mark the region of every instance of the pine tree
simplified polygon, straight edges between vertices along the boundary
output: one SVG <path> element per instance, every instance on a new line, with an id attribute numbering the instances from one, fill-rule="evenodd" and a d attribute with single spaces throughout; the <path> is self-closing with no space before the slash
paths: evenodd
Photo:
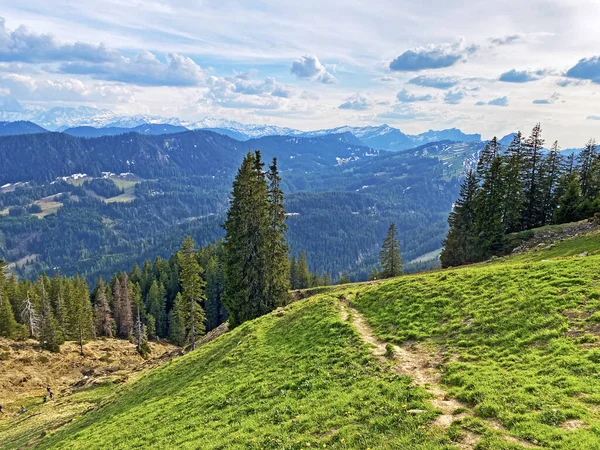
<path id="1" fill-rule="evenodd" d="M 268 257 L 267 261 L 268 281 L 266 305 L 266 310 L 272 310 L 279 306 L 289 303 L 291 299 L 289 292 L 290 288 L 290 277 L 289 248 L 285 236 L 288 229 L 286 223 L 286 215 L 284 203 L 284 194 L 281 186 L 282 180 L 277 169 L 277 159 L 274 157 L 267 174 L 268 188 L 268 208 L 269 226 L 266 240 Z"/>
<path id="2" fill-rule="evenodd" d="M 80 354 L 83 355 L 83 346 L 86 340 L 95 338 L 95 332 L 92 308 L 89 295 L 89 287 L 83 278 L 76 276 L 74 280 L 74 297 L 71 303 L 71 309 L 69 312 L 69 320 L 70 328 L 76 332 L 76 339 L 80 348 Z"/>
<path id="3" fill-rule="evenodd" d="M 338 279 L 338 284 L 346 284 L 351 283 L 351 281 L 350 279 L 347 271 L 343 271 L 343 272 L 339 280 Z"/>
<path id="4" fill-rule="evenodd" d="M 505 167 L 503 171 L 504 178 L 503 182 L 504 188 L 504 205 L 502 217 L 503 226 L 506 233 L 521 231 L 522 227 L 522 219 L 521 215 L 524 207 L 524 172 L 525 166 L 523 154 L 523 139 L 521 133 L 518 132 L 509 146 L 506 150 L 506 154 L 504 158 Z"/>
<path id="5" fill-rule="evenodd" d="M 475 261 L 475 221 L 476 215 L 475 204 L 478 188 L 475 172 L 470 170 L 462 184 L 459 199 L 455 202 L 453 210 L 450 214 L 448 219 L 449 229 L 443 244 L 443 249 L 440 258 L 442 267 L 455 267 Z"/>
<path id="6" fill-rule="evenodd" d="M 594 139 L 590 139 L 586 144 L 584 148 L 577 156 L 579 177 L 581 185 L 581 194 L 584 200 L 594 200 L 597 193 L 596 187 L 594 181 L 594 170 L 596 165 L 595 162 L 598 158 L 597 146 Z"/>
<path id="7" fill-rule="evenodd" d="M 15 338 L 19 325 L 14 316 L 12 306 L 5 292 L 3 284 L 4 276 L 3 269 L 4 265 L 2 260 L 0 260 L 0 336 L 11 338 Z"/>
<path id="8" fill-rule="evenodd" d="M 574 172 L 573 173 L 565 175 L 564 178 L 561 182 L 565 186 L 563 195 L 560 197 L 558 207 L 555 212 L 555 217 L 554 221 L 558 224 L 572 222 L 581 219 L 581 208 L 583 200 L 581 193 L 581 186 L 578 174 Z"/>
<path id="9" fill-rule="evenodd" d="M 380 264 L 382 268 L 380 275 L 381 278 L 389 278 L 397 276 L 402 273 L 402 260 L 400 250 L 400 244 L 397 238 L 397 231 L 394 223 L 392 223 L 389 228 L 386 236 L 384 239 L 379 256 Z"/>
<path id="10" fill-rule="evenodd" d="M 225 253 L 225 277 L 226 283 L 223 301 L 229 313 L 229 324 L 232 328 L 246 321 L 262 315 L 270 310 L 268 289 L 270 274 L 268 263 L 268 248 L 267 241 L 269 234 L 269 194 L 260 152 L 246 154 L 234 181 L 230 206 L 224 226 L 226 233 L 224 245 Z"/>
<path id="11" fill-rule="evenodd" d="M 552 222 L 554 214 L 559 202 L 559 182 L 561 175 L 563 163 L 560 153 L 560 148 L 557 141 L 555 141 L 548 155 L 543 161 L 541 172 L 541 186 L 544 192 L 542 213 L 543 213 L 541 226 L 546 225 Z"/>
<path id="12" fill-rule="evenodd" d="M 40 327 L 39 338 L 40 347 L 45 350 L 56 353 L 60 352 L 60 346 L 64 341 L 59 325 L 54 316 L 50 302 L 47 296 L 45 294 L 41 300 Z"/>
<path id="13" fill-rule="evenodd" d="M 97 283 L 96 289 L 95 306 L 95 321 L 96 333 L 98 336 L 102 336 L 112 338 L 114 334 L 115 327 L 115 323 L 112 316 L 106 292 L 106 286 L 103 280 L 100 278 Z"/>
<path id="14" fill-rule="evenodd" d="M 377 280 L 381 278 L 380 272 L 377 267 L 378 266 L 374 266 L 369 276 L 368 280 L 371 281 Z"/>
<path id="15" fill-rule="evenodd" d="M 332 282 L 330 274 L 328 272 L 324 272 L 323 274 L 322 281 L 322 286 L 328 286 L 332 285 Z"/>
<path id="16" fill-rule="evenodd" d="M 545 213 L 542 208 L 543 197 L 543 193 L 540 187 L 540 169 L 544 140 L 541 135 L 541 126 L 539 123 L 533 128 L 531 136 L 526 139 L 524 146 L 524 157 L 526 173 L 525 184 L 525 207 L 522 216 L 525 229 L 529 229 L 539 226 L 543 220 L 542 218 Z"/>
<path id="17" fill-rule="evenodd" d="M 182 311 L 184 308 L 184 301 L 180 293 L 178 293 L 174 302 L 173 307 L 169 313 L 169 339 L 174 345 L 183 346 L 186 340 L 186 335 L 184 321 L 182 315 Z"/>
<path id="18" fill-rule="evenodd" d="M 297 261 L 295 255 L 292 255 L 292 256 L 290 260 L 290 285 L 292 289 L 298 289 L 297 272 Z"/>
<path id="19" fill-rule="evenodd" d="M 296 272 L 296 289 L 306 289 L 311 287 L 310 282 L 310 273 L 305 252 L 301 252 L 297 261 L 295 270 Z"/>
<path id="20" fill-rule="evenodd" d="M 205 294 L 205 283 L 201 276 L 202 269 L 199 264 L 194 242 L 190 237 L 186 237 L 178 253 L 179 264 L 180 268 L 180 281 L 182 288 L 182 294 L 181 296 L 183 301 L 180 305 L 180 313 L 185 327 L 187 340 L 190 344 L 191 350 L 195 349 L 196 338 L 204 333 L 205 329 L 205 314 L 201 303 L 206 299 Z"/>
<path id="21" fill-rule="evenodd" d="M 485 147 L 481 154 L 476 171 L 478 181 L 481 185 L 475 198 L 475 220 L 477 243 L 477 259 L 484 259 L 491 255 L 496 254 L 502 250 L 504 243 L 504 225 L 502 221 L 504 190 L 503 162 L 500 153 L 500 147 L 495 136 Z"/>
<path id="22" fill-rule="evenodd" d="M 205 270 L 206 288 L 206 308 L 207 330 L 212 330 L 222 323 L 222 320 L 224 316 L 223 307 L 221 299 L 224 288 L 224 282 L 222 270 L 220 266 L 218 257 L 214 255 L 208 259 Z"/>
<path id="23" fill-rule="evenodd" d="M 118 336 L 125 339 L 129 338 L 133 330 L 132 301 L 129 277 L 124 272 L 116 278 L 113 291 L 114 301 L 114 314 L 118 332 Z"/>
<path id="24" fill-rule="evenodd" d="M 155 280 L 154 280 L 150 286 L 146 298 L 146 311 L 150 315 L 146 317 L 152 316 L 153 323 L 152 328 L 159 337 L 164 337 L 166 333 L 166 300 L 165 295 L 166 293 L 164 287 Z M 147 325 L 150 329 L 150 324 Z"/>

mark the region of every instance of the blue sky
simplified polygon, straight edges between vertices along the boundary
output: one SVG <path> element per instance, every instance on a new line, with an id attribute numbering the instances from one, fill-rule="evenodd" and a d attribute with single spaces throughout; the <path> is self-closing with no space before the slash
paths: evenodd
<path id="1" fill-rule="evenodd" d="M 526 133 L 540 120 L 548 140 L 558 139 L 563 147 L 582 146 L 591 136 L 600 137 L 600 3 L 587 0 L 506 0 L 498 2 L 430 0 L 426 2 L 374 0 L 235 1 L 223 0 L 187 1 L 117 0 L 74 2 L 68 1 L 0 0 L 0 97 L 40 107 L 85 105 L 110 109 L 121 114 L 150 114 L 194 120 L 210 117 L 228 118 L 248 123 L 266 123 L 305 129 L 314 129 L 345 125 L 372 125 L 386 122 L 410 133 L 453 127 L 491 137 L 520 129 Z"/>

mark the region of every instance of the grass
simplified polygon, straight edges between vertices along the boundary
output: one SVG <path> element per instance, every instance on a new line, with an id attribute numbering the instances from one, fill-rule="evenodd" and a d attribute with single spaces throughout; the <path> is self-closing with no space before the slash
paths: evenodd
<path id="1" fill-rule="evenodd" d="M 426 392 L 411 385 L 411 378 L 399 376 L 384 368 L 375 360 L 352 327 L 340 319 L 337 298 L 322 295 L 292 305 L 282 314 L 273 314 L 245 324 L 191 353 L 168 363 L 108 398 L 106 405 L 41 440 L 36 448 L 117 448 L 290 449 L 313 448 L 360 449 L 372 448 L 385 449 L 436 449 L 453 448 L 449 436 L 440 429 L 427 427 L 437 414 L 425 404 Z M 417 415 L 406 413 L 411 409 L 427 409 L 428 413 Z"/>
<path id="2" fill-rule="evenodd" d="M 600 380 L 598 368 L 600 363 L 600 256 L 568 257 L 599 246 L 600 236 L 594 235 L 563 242 L 550 250 L 524 255 L 498 263 L 403 277 L 372 286 L 364 285 L 347 292 L 353 306 L 362 312 L 381 340 L 398 343 L 422 342 L 434 346 L 443 357 L 444 383 L 449 394 L 472 408 L 477 418 L 498 420 L 513 435 L 548 448 L 565 449 L 600 448 Z M 560 428 L 577 422 L 576 429 L 567 430 Z M 489 443 L 485 439 L 479 445 L 484 449 Z M 521 262 L 529 258 L 540 261 Z M 544 261 L 551 257 L 560 259 Z"/>

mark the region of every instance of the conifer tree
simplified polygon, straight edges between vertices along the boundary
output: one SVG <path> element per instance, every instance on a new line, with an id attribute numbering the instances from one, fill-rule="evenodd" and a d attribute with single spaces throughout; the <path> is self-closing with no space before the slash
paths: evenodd
<path id="1" fill-rule="evenodd" d="M 41 300 L 40 326 L 39 339 L 40 346 L 42 349 L 57 353 L 60 351 L 60 346 L 64 341 L 59 325 L 54 316 L 50 302 L 47 296 L 43 296 Z"/>
<path id="2" fill-rule="evenodd" d="M 130 283 L 129 278 L 126 273 L 122 273 L 116 278 L 113 290 L 114 302 L 114 314 L 118 332 L 118 336 L 122 338 L 129 338 L 133 330 L 132 304 Z"/>
<path id="3" fill-rule="evenodd" d="M 219 259 L 215 254 L 208 259 L 205 270 L 206 288 L 206 309 L 207 330 L 212 330 L 222 323 L 222 319 L 224 319 L 224 313 L 221 299 L 224 288 L 224 282 L 222 270 L 220 266 Z"/>
<path id="4" fill-rule="evenodd" d="M 184 321 L 182 316 L 182 312 L 184 308 L 184 301 L 180 293 L 178 293 L 174 302 L 173 307 L 169 313 L 169 339 L 174 345 L 182 346 L 185 344 L 186 336 Z"/>
<path id="5" fill-rule="evenodd" d="M 564 192 L 560 198 L 559 201 L 558 207 L 555 212 L 555 217 L 554 221 L 558 224 L 572 222 L 581 219 L 581 207 L 583 199 L 581 192 L 580 182 L 577 172 L 565 175 L 565 176 L 562 182 L 564 185 Z"/>
<path id="6" fill-rule="evenodd" d="M 443 248 L 440 258 L 442 267 L 453 267 L 476 261 L 475 260 L 476 251 L 475 246 L 475 224 L 476 212 L 475 203 L 478 190 L 478 186 L 476 176 L 474 171 L 470 170 L 467 175 L 461 186 L 459 199 L 455 202 L 453 210 L 450 214 L 448 219 L 449 229 L 443 244 Z"/>
<path id="7" fill-rule="evenodd" d="M 289 248 L 285 236 L 287 230 L 283 191 L 281 187 L 282 180 L 279 174 L 277 166 L 277 159 L 274 157 L 267 174 L 268 188 L 268 209 L 269 225 L 266 239 L 267 251 L 267 262 L 268 280 L 266 310 L 272 310 L 279 306 L 287 304 L 291 300 L 289 292 L 290 288 Z"/>
<path id="8" fill-rule="evenodd" d="M 590 139 L 577 157 L 579 175 L 581 187 L 581 195 L 586 200 L 594 200 L 596 193 L 596 187 L 594 181 L 594 170 L 596 165 L 595 162 L 598 158 L 597 146 L 594 139 Z"/>
<path id="9" fill-rule="evenodd" d="M 503 163 L 500 154 L 500 146 L 495 137 L 487 143 L 481 154 L 476 171 L 480 188 L 475 199 L 475 220 L 478 255 L 477 259 L 484 259 L 502 249 L 504 242 L 504 225 L 502 221 L 502 217 L 504 194 Z"/>
<path id="10" fill-rule="evenodd" d="M 291 255 L 293 256 L 290 259 L 290 285 L 292 289 L 298 289 L 297 274 L 297 261 L 295 255 Z"/>
<path id="11" fill-rule="evenodd" d="M 504 225 L 505 232 L 509 233 L 514 232 L 521 231 L 522 227 L 522 218 L 521 216 L 524 205 L 524 171 L 525 167 L 523 153 L 523 139 L 521 133 L 519 132 L 514 136 L 513 140 L 506 150 L 505 163 L 505 169 L 503 170 L 504 200 L 503 214 L 502 221 Z"/>
<path id="12" fill-rule="evenodd" d="M 381 278 L 380 272 L 377 267 L 378 266 L 374 266 L 369 276 L 368 280 L 371 281 L 377 280 Z"/>
<path id="13" fill-rule="evenodd" d="M 232 197 L 224 226 L 226 233 L 224 245 L 225 255 L 225 277 L 226 283 L 223 301 L 229 313 L 229 323 L 232 328 L 246 321 L 262 315 L 270 310 L 268 289 L 269 275 L 268 259 L 269 255 L 267 241 L 269 234 L 269 197 L 268 188 L 264 173 L 260 152 L 246 154 L 233 183 Z"/>
<path id="14" fill-rule="evenodd" d="M 553 219 L 554 214 L 559 202 L 559 182 L 561 175 L 563 163 L 560 153 L 560 148 L 556 140 L 551 148 L 547 157 L 543 160 L 541 182 L 541 186 L 543 190 L 542 220 L 541 225 L 543 226 L 549 224 Z"/>
<path id="15" fill-rule="evenodd" d="M 4 289 L 4 278 L 3 267 L 5 267 L 4 262 L 0 259 L 0 336 L 11 338 L 15 337 L 19 326 L 14 316 L 12 306 Z"/>
<path id="16" fill-rule="evenodd" d="M 544 142 L 542 135 L 541 125 L 538 123 L 534 127 L 530 136 L 525 140 L 524 149 L 524 158 L 526 171 L 525 188 L 525 207 L 522 216 L 525 229 L 533 228 L 540 225 L 544 212 L 542 208 L 543 198 L 543 193 L 540 187 L 540 165 L 542 161 L 542 154 Z"/>
<path id="17" fill-rule="evenodd" d="M 338 279 L 338 284 L 346 284 L 351 283 L 348 272 L 347 271 L 343 271 L 341 276 L 339 280 Z"/>
<path id="18" fill-rule="evenodd" d="M 392 223 L 389 228 L 386 236 L 384 239 L 379 256 L 380 264 L 382 268 L 380 275 L 381 278 L 390 278 L 402 274 L 402 260 L 400 250 L 400 244 L 397 238 L 397 231 L 394 223 Z"/>
<path id="19" fill-rule="evenodd" d="M 147 316 L 149 320 L 151 315 L 153 323 L 151 327 L 149 322 L 148 324 L 148 329 L 152 328 L 159 337 L 164 337 L 166 333 L 166 299 L 165 297 L 166 293 L 163 285 L 154 280 L 150 286 L 146 298 L 146 309 L 149 316 Z M 148 335 L 151 335 L 150 330 Z"/>
<path id="20" fill-rule="evenodd" d="M 306 289 L 312 286 L 310 282 L 311 278 L 306 256 L 306 252 L 301 252 L 297 261 L 295 269 L 296 273 L 296 289 Z"/>
<path id="21" fill-rule="evenodd" d="M 182 287 L 180 310 L 180 314 L 186 331 L 186 336 L 192 350 L 195 349 L 196 338 L 204 333 L 205 329 L 205 314 L 201 303 L 206 299 L 205 294 L 205 282 L 201 276 L 202 269 L 199 264 L 194 242 L 190 237 L 186 237 L 178 253 L 179 264 L 180 268 L 180 283 Z"/>
<path id="22" fill-rule="evenodd" d="M 89 287 L 83 278 L 76 276 L 73 281 L 74 285 L 74 297 L 71 302 L 71 308 L 69 312 L 69 321 L 70 329 L 75 331 L 75 338 L 79 345 L 80 349 L 80 354 L 83 355 L 83 346 L 86 340 L 95 338 L 95 332 L 92 308 L 89 295 Z"/>
<path id="23" fill-rule="evenodd" d="M 115 327 L 115 323 L 111 313 L 111 311 L 106 292 L 106 285 L 102 279 L 100 278 L 97 283 L 96 289 L 95 306 L 95 321 L 96 333 L 98 336 L 102 336 L 112 338 L 114 334 Z"/>

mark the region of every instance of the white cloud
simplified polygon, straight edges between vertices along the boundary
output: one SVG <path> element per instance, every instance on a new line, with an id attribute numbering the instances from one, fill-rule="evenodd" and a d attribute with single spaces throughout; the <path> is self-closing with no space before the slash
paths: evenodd
<path id="1" fill-rule="evenodd" d="M 326 84 L 333 84 L 337 81 L 335 77 L 328 72 L 315 55 L 306 55 L 294 61 L 291 68 L 291 73 L 295 74 L 298 78 L 309 79 Z"/>

